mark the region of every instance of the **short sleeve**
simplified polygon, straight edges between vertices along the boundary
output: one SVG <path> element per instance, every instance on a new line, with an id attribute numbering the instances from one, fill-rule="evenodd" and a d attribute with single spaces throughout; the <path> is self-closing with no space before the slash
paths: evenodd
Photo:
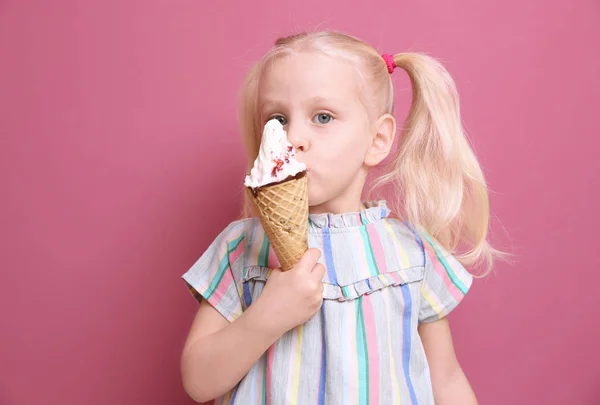
<path id="1" fill-rule="evenodd" d="M 241 299 L 236 284 L 236 279 L 232 267 L 236 260 L 242 256 L 244 245 L 244 238 L 245 234 L 243 221 L 236 221 L 227 226 L 216 238 L 202 255 L 182 277 L 192 295 L 200 302 L 204 299 L 228 320 L 231 322 L 241 315 L 242 311 Z"/>
<path id="2" fill-rule="evenodd" d="M 446 316 L 457 306 L 467 293 L 472 283 L 473 277 L 458 260 L 432 239 L 428 234 L 421 234 L 425 264 L 424 278 L 421 287 L 421 305 L 419 311 L 419 322 L 423 323 L 436 321 Z"/>

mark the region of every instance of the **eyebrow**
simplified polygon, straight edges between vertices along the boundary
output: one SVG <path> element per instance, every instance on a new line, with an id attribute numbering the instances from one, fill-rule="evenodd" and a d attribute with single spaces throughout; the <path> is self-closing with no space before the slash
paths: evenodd
<path id="1" fill-rule="evenodd" d="M 345 105 L 346 103 L 342 100 L 337 98 L 331 97 L 317 96 L 313 96 L 303 102 L 303 105 L 307 105 L 333 103 L 337 105 Z M 283 103 L 277 100 L 273 99 L 266 99 L 261 105 L 263 109 L 268 108 L 276 107 L 285 103 Z"/>
<path id="2" fill-rule="evenodd" d="M 307 100 L 305 104 L 314 104 L 327 103 L 332 102 L 336 104 L 346 104 L 343 100 L 333 97 L 314 96 Z"/>

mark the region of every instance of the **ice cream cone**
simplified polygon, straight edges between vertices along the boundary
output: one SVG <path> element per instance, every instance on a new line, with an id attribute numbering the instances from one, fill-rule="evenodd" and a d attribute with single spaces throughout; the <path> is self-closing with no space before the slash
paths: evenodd
<path id="1" fill-rule="evenodd" d="M 289 270 L 297 263 L 308 248 L 307 236 L 308 226 L 308 195 L 306 170 L 285 180 L 256 188 L 249 188 L 253 195 L 260 219 L 269 241 L 280 263 L 281 269 L 285 271 Z"/>

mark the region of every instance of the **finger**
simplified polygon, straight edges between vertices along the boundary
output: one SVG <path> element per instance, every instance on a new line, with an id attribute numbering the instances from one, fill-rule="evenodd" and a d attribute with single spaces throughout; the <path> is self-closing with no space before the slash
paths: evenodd
<path id="1" fill-rule="evenodd" d="M 322 280 L 326 271 L 325 266 L 321 263 L 317 263 L 312 270 L 311 276 L 312 276 L 314 280 L 318 281 Z"/>
<path id="2" fill-rule="evenodd" d="M 315 248 L 309 248 L 304 254 L 301 258 L 299 262 L 293 268 L 300 271 L 311 272 L 321 255 L 320 250 Z"/>

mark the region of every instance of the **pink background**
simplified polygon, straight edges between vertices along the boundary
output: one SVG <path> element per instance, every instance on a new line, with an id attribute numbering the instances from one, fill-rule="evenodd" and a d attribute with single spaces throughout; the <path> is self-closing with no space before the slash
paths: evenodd
<path id="1" fill-rule="evenodd" d="M 493 190 L 493 241 L 516 255 L 514 265 L 498 264 L 495 275 L 477 282 L 465 302 L 451 315 L 456 349 L 481 404 L 600 404 L 600 347 L 598 341 L 600 263 L 597 230 L 600 225 L 599 164 L 599 6 L 597 1 L 478 1 L 377 1 L 349 6 L 347 1 L 101 1 L 5 1 L 0 1 L 0 212 L 2 281 L 0 287 L 0 405 L 47 404 L 191 404 L 180 384 L 179 354 L 197 306 L 179 278 L 237 212 L 244 165 L 235 114 L 235 96 L 244 71 L 280 36 L 296 29 L 333 28 L 351 32 L 386 52 L 425 51 L 441 59 L 455 78 L 460 92 L 465 122 Z M 399 115 L 404 115 L 411 95 L 404 74 L 395 75 Z"/>

